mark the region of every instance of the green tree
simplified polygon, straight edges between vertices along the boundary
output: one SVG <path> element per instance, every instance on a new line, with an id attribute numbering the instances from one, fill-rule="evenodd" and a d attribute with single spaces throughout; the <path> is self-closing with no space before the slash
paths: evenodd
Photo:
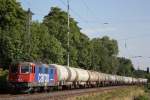
<path id="1" fill-rule="evenodd" d="M 49 34 L 52 35 L 60 41 L 62 46 L 65 50 L 64 60 L 64 64 L 67 64 L 67 53 L 68 49 L 67 44 L 68 37 L 67 36 L 67 13 L 63 11 L 59 8 L 55 7 L 52 7 L 51 10 L 47 16 L 46 15 L 43 22 L 48 28 Z M 80 34 L 81 36 L 80 28 L 78 26 L 76 21 L 72 18 L 70 18 L 70 35 L 69 37 L 70 39 L 69 43 L 70 41 L 70 46 L 69 50 L 70 54 L 70 65 L 73 66 L 78 66 L 78 61 L 77 63 L 78 57 L 78 51 L 77 47 L 80 43 Z"/>
<path id="2" fill-rule="evenodd" d="M 110 40 L 108 36 L 107 38 L 106 36 L 102 38 L 95 38 L 91 40 L 91 46 L 92 44 L 91 49 L 92 47 L 91 52 L 92 55 L 91 56 L 92 65 L 91 67 L 97 70 L 108 73 L 114 73 L 114 74 L 116 73 L 118 61 L 117 62 L 116 56 L 118 53 L 118 46 L 116 41 L 114 40 Z"/>
<path id="3" fill-rule="evenodd" d="M 26 18 L 26 12 L 21 8 L 20 3 L 16 2 L 16 0 L 0 0 L 0 26 L 1 30 L 0 35 L 0 62 L 4 68 L 5 67 L 8 68 L 8 64 L 10 64 L 10 62 L 15 60 L 16 59 L 20 59 L 21 54 L 22 56 L 22 51 L 21 38 L 23 34 L 23 31 L 25 31 L 25 27 L 24 29 Z"/>
<path id="4" fill-rule="evenodd" d="M 26 18 L 26 14 L 24 10 L 22 8 L 20 4 L 21 3 L 16 2 L 16 0 L 0 0 L 0 26 L 2 29 L 3 30 L 8 30 L 12 28 L 18 26 L 19 28 L 21 23 L 22 24 L 24 23 Z"/>
<path id="5" fill-rule="evenodd" d="M 120 75 L 130 76 L 133 75 L 134 68 L 130 59 L 125 58 L 121 57 L 123 58 L 118 58 L 119 62 L 118 71 L 117 73 Z"/>
<path id="6" fill-rule="evenodd" d="M 29 49 L 30 47 L 30 52 L 26 52 L 26 53 L 29 57 L 28 59 L 31 61 L 41 61 L 47 63 L 58 63 L 62 64 L 63 62 L 63 58 L 65 50 L 62 48 L 61 44 L 54 36 L 49 34 L 48 32 L 48 28 L 45 25 L 38 22 L 33 22 L 31 28 L 31 33 L 30 42 L 31 40 L 29 48 L 26 49 Z"/>
<path id="7" fill-rule="evenodd" d="M 91 47 L 89 38 L 84 34 L 82 33 L 80 36 L 80 43 L 79 43 L 77 48 L 78 50 L 78 55 L 77 53 L 78 57 L 78 61 L 76 62 L 78 62 L 78 66 L 79 66 L 85 69 L 90 69 L 91 65 L 91 52 L 90 54 Z"/>

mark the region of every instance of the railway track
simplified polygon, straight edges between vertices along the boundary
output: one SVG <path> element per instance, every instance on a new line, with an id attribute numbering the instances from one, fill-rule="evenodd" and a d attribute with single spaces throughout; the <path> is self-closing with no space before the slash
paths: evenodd
<path id="1" fill-rule="evenodd" d="M 107 90 L 107 91 L 110 90 L 120 88 L 125 88 L 129 86 L 114 86 L 112 87 L 108 87 L 92 88 L 80 89 L 68 90 L 58 91 L 46 93 L 41 93 L 27 94 L 11 95 L 10 94 L 6 95 L 0 95 L 0 100 L 65 100 L 69 97 L 82 95 L 89 93 L 98 92 L 103 92 Z"/>

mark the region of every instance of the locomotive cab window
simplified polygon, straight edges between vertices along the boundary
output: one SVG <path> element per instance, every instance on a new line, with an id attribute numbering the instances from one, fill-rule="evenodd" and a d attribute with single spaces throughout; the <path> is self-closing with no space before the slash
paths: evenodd
<path id="1" fill-rule="evenodd" d="M 21 73 L 27 73 L 27 74 L 32 72 L 32 67 L 30 66 L 21 66 Z"/>

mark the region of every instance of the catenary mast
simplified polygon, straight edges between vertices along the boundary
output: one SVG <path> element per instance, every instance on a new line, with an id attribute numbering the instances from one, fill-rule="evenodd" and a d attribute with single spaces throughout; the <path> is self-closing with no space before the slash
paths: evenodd
<path id="1" fill-rule="evenodd" d="M 67 32 L 68 30 L 67 35 L 68 39 L 67 46 L 68 44 L 67 57 L 67 65 L 69 68 L 70 62 L 69 64 L 70 60 L 70 51 L 69 53 L 70 49 L 69 51 L 70 45 L 70 41 L 69 37 L 70 31 L 70 20 L 69 16 L 70 18 L 69 11 L 70 9 L 69 4 L 69 0 L 67 0 L 67 7 L 68 21 L 68 27 Z"/>
<path id="2" fill-rule="evenodd" d="M 28 32 L 28 37 L 27 35 L 28 39 L 27 38 L 28 41 L 28 52 L 30 55 L 31 45 L 30 47 L 31 41 L 31 22 L 33 13 L 31 11 L 29 7 L 27 13 L 28 15 L 27 28 L 28 29 L 27 34 Z"/>

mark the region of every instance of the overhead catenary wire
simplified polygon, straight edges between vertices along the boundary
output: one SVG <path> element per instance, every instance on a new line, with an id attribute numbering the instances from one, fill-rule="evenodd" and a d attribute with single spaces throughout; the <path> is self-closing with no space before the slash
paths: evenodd
<path id="1" fill-rule="evenodd" d="M 87 4 L 86 1 L 82 0 L 81 0 L 83 3 L 88 12 L 92 14 L 89 14 L 92 15 L 94 14 L 95 16 L 95 14 L 90 8 Z M 97 18 L 96 17 L 96 19 L 97 19 Z"/>
<path id="2" fill-rule="evenodd" d="M 91 21 L 89 24 L 89 21 L 82 17 L 81 16 L 80 14 L 75 11 L 75 10 L 70 7 L 70 12 L 71 12 L 76 15 L 79 19 L 78 18 L 78 22 L 79 20 L 83 22 L 81 22 L 80 23 L 81 26 L 81 23 L 86 23 L 89 27 L 90 25 L 90 29 L 94 32 L 91 33 L 102 33 L 98 31 L 96 31 L 94 30 L 95 26 L 91 25 Z M 66 8 L 67 4 L 62 0 L 59 0 Z M 103 24 L 105 23 L 100 23 Z"/>
<path id="3" fill-rule="evenodd" d="M 25 3 L 27 4 L 28 8 L 32 5 L 31 4 L 28 0 L 24 0 Z"/>
<path id="4" fill-rule="evenodd" d="M 87 10 L 90 14 L 91 15 L 96 15 L 93 9 L 90 7 L 89 6 L 85 0 L 81 0 L 83 4 Z M 98 22 L 103 19 L 100 18 L 95 16 L 93 16 L 94 18 L 92 19 L 97 19 L 96 22 L 96 23 L 100 23 Z M 103 24 L 110 24 L 108 22 L 104 22 Z M 90 23 L 94 23 L 92 22 L 90 21 Z M 102 24 L 101 22 L 100 24 Z"/>
<path id="5" fill-rule="evenodd" d="M 86 21 L 83 17 L 79 16 L 81 15 L 79 14 L 74 10 L 70 7 L 69 6 L 70 11 L 78 17 L 78 18 L 87 23 L 87 19 Z M 67 4 L 62 0 L 58 0 L 65 6 L 67 6 Z"/>
<path id="6" fill-rule="evenodd" d="M 85 0 L 81 0 L 87 9 L 87 12 L 88 10 L 91 14 L 95 14 L 93 11 L 88 5 Z M 121 40 L 125 41 L 123 40 L 127 41 L 127 40 L 140 38 L 146 37 L 147 39 L 147 35 L 145 36 L 142 35 L 142 37 L 140 36 L 136 37 L 132 37 L 121 39 Z M 110 24 L 108 23 L 103 23 L 106 24 Z M 98 19 L 100 18 L 95 18 Z M 125 45 L 127 46 L 126 43 Z"/>
<path id="7" fill-rule="evenodd" d="M 150 36 L 142 34 L 141 35 L 133 37 L 121 38 L 117 40 L 122 41 L 127 40 L 125 41 L 130 40 L 131 40 L 143 38 L 150 38 Z"/>

